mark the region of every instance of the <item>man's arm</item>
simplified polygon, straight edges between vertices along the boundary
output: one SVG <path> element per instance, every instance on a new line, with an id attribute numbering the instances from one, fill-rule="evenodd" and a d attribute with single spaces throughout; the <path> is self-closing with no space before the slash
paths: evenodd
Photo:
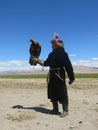
<path id="1" fill-rule="evenodd" d="M 74 82 L 75 78 L 72 65 L 69 58 L 67 52 L 65 56 L 65 60 L 64 63 L 65 61 L 64 65 L 65 63 L 65 68 L 67 72 L 69 79 L 69 84 L 72 84 Z"/>
<path id="2" fill-rule="evenodd" d="M 51 65 L 51 63 L 53 60 L 52 59 L 52 55 L 51 57 L 52 53 L 51 53 L 47 56 L 49 57 L 45 60 L 42 60 L 38 58 L 35 58 L 35 61 L 39 64 L 43 66 L 47 66 L 46 67 Z"/>

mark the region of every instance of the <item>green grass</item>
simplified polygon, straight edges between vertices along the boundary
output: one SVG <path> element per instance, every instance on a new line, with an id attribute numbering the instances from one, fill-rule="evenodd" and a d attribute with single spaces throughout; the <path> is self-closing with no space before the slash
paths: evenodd
<path id="1" fill-rule="evenodd" d="M 30 79 L 35 78 L 35 79 L 38 78 L 46 78 L 46 75 L 44 74 L 40 74 L 39 75 L 37 74 L 32 75 L 34 74 L 31 75 L 27 75 L 23 74 L 23 75 L 14 74 L 12 75 L 0 75 L 0 78 L 8 78 L 19 79 L 23 79 L 21 78 L 26 79 L 32 78 Z"/>
<path id="2" fill-rule="evenodd" d="M 98 73 L 94 73 L 88 74 L 90 73 L 87 73 L 83 74 L 75 74 L 75 78 L 98 78 Z"/>
<path id="3" fill-rule="evenodd" d="M 5 78 L 18 79 L 30 79 L 35 78 L 33 79 L 40 78 L 45 78 L 48 76 L 45 74 L 39 74 L 25 75 L 26 74 L 22 75 L 12 74 L 14 75 L 0 75 L 0 78 Z M 85 74 L 75 74 L 75 78 L 98 78 L 98 73 L 88 74 L 89 73 Z"/>

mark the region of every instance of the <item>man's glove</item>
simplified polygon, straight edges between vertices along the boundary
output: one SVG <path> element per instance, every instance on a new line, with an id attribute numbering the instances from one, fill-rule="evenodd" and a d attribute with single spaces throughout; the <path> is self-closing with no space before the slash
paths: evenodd
<path id="1" fill-rule="evenodd" d="M 44 61 L 39 59 L 40 58 L 34 58 L 34 61 L 39 64 L 43 66 L 44 66 Z"/>

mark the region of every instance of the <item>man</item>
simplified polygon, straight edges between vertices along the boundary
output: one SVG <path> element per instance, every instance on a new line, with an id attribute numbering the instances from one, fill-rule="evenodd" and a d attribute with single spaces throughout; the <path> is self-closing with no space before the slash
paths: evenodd
<path id="1" fill-rule="evenodd" d="M 51 40 L 52 47 L 53 51 L 49 54 L 48 58 L 44 61 L 43 61 L 39 59 L 37 59 L 37 63 L 39 63 L 41 65 L 45 66 L 49 66 L 50 68 L 49 73 L 50 73 L 49 75 L 50 79 L 49 77 L 48 88 L 48 99 L 50 99 L 52 103 L 53 107 L 53 108 L 50 112 L 50 114 L 60 114 L 60 117 L 64 117 L 68 115 L 68 96 L 66 84 L 65 77 L 66 79 L 65 74 L 65 72 L 67 72 L 69 79 L 69 84 L 72 84 L 75 79 L 74 76 L 72 65 L 69 59 L 68 55 L 65 51 L 64 48 L 64 44 L 62 40 L 61 41 L 57 35 L 54 40 Z M 63 112 L 61 114 L 59 113 L 58 102 L 62 104 Z"/>

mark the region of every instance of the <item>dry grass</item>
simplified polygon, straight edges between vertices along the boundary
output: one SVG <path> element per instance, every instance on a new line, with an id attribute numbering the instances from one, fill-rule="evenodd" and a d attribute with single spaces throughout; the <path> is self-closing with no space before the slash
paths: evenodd
<path id="1" fill-rule="evenodd" d="M 34 88 L 32 89 L 36 88 L 34 89 L 45 88 L 46 86 L 46 80 L 44 79 L 0 79 L 0 89 L 1 87 L 6 88 L 13 88 L 14 90 L 14 88 L 18 89 L 16 88 L 20 89 L 18 88 L 23 89 L 21 88 L 25 89 L 28 88 L 26 89 L 30 89 Z"/>
<path id="2" fill-rule="evenodd" d="M 73 88 L 82 89 L 94 89 L 98 88 L 98 79 L 96 78 L 85 78 L 79 79 L 80 78 L 76 79 L 73 85 L 72 84 Z"/>

